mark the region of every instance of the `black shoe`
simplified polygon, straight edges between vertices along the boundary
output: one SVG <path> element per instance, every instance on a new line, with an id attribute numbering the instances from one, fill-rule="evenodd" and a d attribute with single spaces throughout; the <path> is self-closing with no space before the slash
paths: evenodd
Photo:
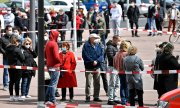
<path id="1" fill-rule="evenodd" d="M 148 34 L 148 36 L 151 36 L 153 34 Z"/>
<path id="2" fill-rule="evenodd" d="M 113 101 L 108 101 L 108 103 L 106 104 L 111 105 L 117 105 L 117 103 Z"/>
<path id="3" fill-rule="evenodd" d="M 93 102 L 94 101 L 99 102 L 102 102 L 102 100 L 98 98 L 94 98 Z"/>
<path id="4" fill-rule="evenodd" d="M 55 97 L 60 97 L 60 95 L 58 91 L 55 92 Z"/>
<path id="5" fill-rule="evenodd" d="M 66 98 L 63 98 L 59 101 L 66 101 Z"/>
<path id="6" fill-rule="evenodd" d="M 70 99 L 69 102 L 74 102 L 73 99 Z"/>
<path id="7" fill-rule="evenodd" d="M 90 102 L 90 97 L 86 97 L 86 101 L 84 102 Z"/>
<path id="8" fill-rule="evenodd" d="M 121 101 L 115 100 L 114 102 L 117 104 L 121 104 Z"/>
<path id="9" fill-rule="evenodd" d="M 153 36 L 156 36 L 154 33 Z"/>
<path id="10" fill-rule="evenodd" d="M 135 37 L 141 37 L 139 35 L 135 35 Z"/>

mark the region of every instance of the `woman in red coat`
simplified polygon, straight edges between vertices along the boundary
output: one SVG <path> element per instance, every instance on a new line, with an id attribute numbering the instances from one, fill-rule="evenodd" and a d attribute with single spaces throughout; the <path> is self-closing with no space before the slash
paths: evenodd
<path id="1" fill-rule="evenodd" d="M 62 67 L 61 65 L 63 71 L 64 70 L 68 70 L 65 72 L 61 72 L 61 78 L 60 76 L 57 88 L 62 88 L 62 97 L 61 101 L 66 101 L 66 88 L 69 88 L 70 102 L 74 101 L 73 100 L 74 95 L 73 91 L 73 87 L 77 87 L 77 83 L 76 76 L 75 72 L 72 70 L 75 70 L 76 66 L 76 62 L 73 52 L 69 51 L 70 47 L 69 43 L 67 42 L 63 42 L 62 45 L 62 52 L 59 53 L 60 59 L 61 57 Z"/>

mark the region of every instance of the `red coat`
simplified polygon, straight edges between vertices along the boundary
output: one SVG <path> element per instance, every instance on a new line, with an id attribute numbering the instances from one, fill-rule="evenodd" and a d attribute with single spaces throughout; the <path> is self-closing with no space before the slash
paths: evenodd
<path id="1" fill-rule="evenodd" d="M 62 65 L 61 68 L 62 66 L 64 70 L 68 70 L 66 73 L 65 71 L 62 78 L 59 78 L 58 84 L 57 88 L 64 88 L 77 87 L 77 83 L 76 76 L 75 72 L 71 70 L 75 70 L 76 66 L 76 61 L 73 53 L 69 51 L 64 55 L 61 53 L 63 52 L 59 53 L 60 58 L 62 62 L 63 67 Z"/>
<path id="2" fill-rule="evenodd" d="M 81 17 L 77 15 L 76 18 L 76 29 L 79 30 L 80 29 L 81 21 Z"/>

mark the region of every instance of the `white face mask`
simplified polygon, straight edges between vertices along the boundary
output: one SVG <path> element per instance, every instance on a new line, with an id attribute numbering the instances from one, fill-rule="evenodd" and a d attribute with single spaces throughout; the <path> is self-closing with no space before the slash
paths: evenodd
<path id="1" fill-rule="evenodd" d="M 48 36 L 44 36 L 44 39 L 45 41 L 49 39 Z"/>
<path id="2" fill-rule="evenodd" d="M 11 35 L 14 33 L 12 31 L 7 31 L 9 32 L 6 34 Z"/>
<path id="3" fill-rule="evenodd" d="M 57 41 L 58 43 L 61 42 L 61 37 L 58 36 Z"/>
<path id="4" fill-rule="evenodd" d="M 98 44 L 96 43 L 100 43 L 100 39 L 96 39 L 95 38 L 94 43 Z"/>
<path id="5" fill-rule="evenodd" d="M 28 50 L 30 47 L 30 45 L 25 45 L 25 46 Z"/>
<path id="6" fill-rule="evenodd" d="M 11 14 L 11 11 L 7 11 L 7 14 Z"/>

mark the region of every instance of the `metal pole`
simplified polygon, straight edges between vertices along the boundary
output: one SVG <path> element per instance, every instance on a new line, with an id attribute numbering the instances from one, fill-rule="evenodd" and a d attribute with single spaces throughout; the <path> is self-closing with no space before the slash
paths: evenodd
<path id="1" fill-rule="evenodd" d="M 38 108 L 45 108 L 44 102 L 45 100 L 45 94 L 44 79 L 44 0 L 38 0 Z"/>
<path id="2" fill-rule="evenodd" d="M 76 23 L 76 0 L 73 0 L 74 4 L 73 2 L 73 33 L 74 37 L 73 35 L 74 39 L 74 42 L 73 40 L 74 45 L 74 49 L 73 49 L 75 53 L 77 50 L 77 36 Z"/>
<path id="3" fill-rule="evenodd" d="M 164 8 L 164 12 L 166 12 L 166 0 L 164 0 L 163 6 Z"/>
<path id="4" fill-rule="evenodd" d="M 81 0 L 78 0 L 78 10 L 80 7 L 80 3 L 79 5 L 80 1 Z"/>
<path id="5" fill-rule="evenodd" d="M 24 3 L 25 5 L 24 0 L 22 0 L 22 8 L 25 9 L 25 6 Z"/>
<path id="6" fill-rule="evenodd" d="M 126 19 L 127 27 L 129 30 L 129 19 L 128 18 Z M 129 7 L 129 0 L 127 0 L 127 7 L 125 15 L 126 13 L 127 15 L 127 11 Z"/>
<path id="7" fill-rule="evenodd" d="M 29 30 L 31 31 L 35 31 L 35 0 L 30 0 L 30 19 Z M 30 32 L 30 37 L 32 40 L 33 51 L 34 49 L 35 51 L 36 41 L 36 36 L 35 32 Z M 23 0 L 23 1 L 24 1 L 25 0 Z"/>

